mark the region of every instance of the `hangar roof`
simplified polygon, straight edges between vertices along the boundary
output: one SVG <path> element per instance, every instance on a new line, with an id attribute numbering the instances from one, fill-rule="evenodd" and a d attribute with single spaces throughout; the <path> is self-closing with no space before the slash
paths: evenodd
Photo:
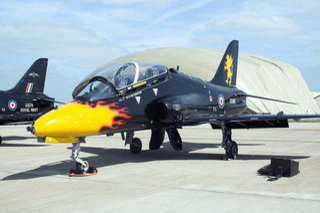
<path id="1" fill-rule="evenodd" d="M 314 92 L 313 94 L 313 98 L 314 98 L 320 109 L 320 92 Z"/>

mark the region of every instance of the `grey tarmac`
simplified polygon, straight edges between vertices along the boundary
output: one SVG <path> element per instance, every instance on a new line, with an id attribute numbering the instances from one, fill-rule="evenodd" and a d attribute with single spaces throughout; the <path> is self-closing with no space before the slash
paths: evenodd
<path id="1" fill-rule="evenodd" d="M 157 151 L 148 151 L 148 144 L 150 136 L 150 131 L 137 132 L 136 135 L 141 138 L 143 145 L 143 151 L 137 155 L 133 155 L 123 143 L 119 134 L 112 137 L 100 136 L 87 137 L 87 143 L 82 145 L 80 156 L 98 168 L 98 174 L 94 176 L 77 178 L 71 178 L 66 175 L 74 165 L 69 157 L 71 153 L 71 144 L 45 144 L 37 143 L 35 138 L 25 130 L 26 126 L 1 126 L 0 132 L 3 137 L 3 143 L 0 147 L 0 212 L 186 212 L 320 212 L 320 123 L 290 123 L 290 129 L 275 129 L 233 130 L 233 139 L 239 143 L 239 155 L 238 160 L 221 160 L 225 152 L 220 146 L 221 140 L 221 132 L 217 130 L 212 130 L 209 125 L 189 127 L 179 130 L 184 142 L 183 151 L 179 152 L 173 151 L 166 137 L 162 148 Z M 258 175 L 257 170 L 270 163 L 271 157 L 284 157 L 299 161 L 300 173 L 292 178 L 282 178 L 273 182 L 268 181 L 267 177 Z"/>

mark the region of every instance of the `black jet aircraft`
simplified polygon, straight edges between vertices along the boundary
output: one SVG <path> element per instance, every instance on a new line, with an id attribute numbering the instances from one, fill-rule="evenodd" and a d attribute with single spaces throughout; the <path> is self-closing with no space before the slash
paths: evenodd
<path id="1" fill-rule="evenodd" d="M 163 65 L 159 64 L 130 62 L 116 65 L 102 70 L 82 85 L 79 93 L 74 93 L 74 101 L 49 112 L 38 119 L 28 130 L 45 142 L 58 143 L 74 143 L 71 157 L 76 163 L 76 169 L 70 171 L 71 176 L 94 174 L 96 171 L 93 167 L 89 167 L 89 163 L 79 158 L 80 143 L 85 141 L 86 136 L 102 134 L 112 135 L 120 132 L 126 144 L 130 144 L 131 153 L 140 153 L 142 145 L 139 138 L 134 137 L 134 131 L 151 129 L 151 138 L 149 144 L 149 150 L 159 149 L 163 142 L 166 132 L 173 148 L 178 151 L 182 149 L 182 140 L 178 130 L 184 126 L 208 123 L 215 129 L 221 129 L 223 134 L 221 146 L 225 149 L 227 157 L 235 159 L 239 153 L 237 143 L 232 140 L 231 130 L 237 128 L 249 128 L 288 127 L 288 119 L 313 118 L 320 117 L 316 114 L 311 115 L 299 114 L 291 115 L 282 113 L 274 114 L 243 114 L 246 108 L 246 98 L 258 98 L 290 104 L 295 103 L 247 94 L 236 87 L 238 57 L 238 41 L 234 40 L 229 44 L 216 73 L 211 81 L 205 81 L 195 77 L 184 74 L 173 68 L 168 69 Z"/>
<path id="2" fill-rule="evenodd" d="M 49 111 L 54 108 L 54 99 L 49 97 L 43 93 L 45 82 L 47 68 L 48 58 L 40 58 L 34 62 L 17 84 L 12 89 L 5 91 L 0 91 L 0 125 L 29 123 L 35 120 L 45 113 Z M 0 135 L 0 143 L 3 141 Z"/>

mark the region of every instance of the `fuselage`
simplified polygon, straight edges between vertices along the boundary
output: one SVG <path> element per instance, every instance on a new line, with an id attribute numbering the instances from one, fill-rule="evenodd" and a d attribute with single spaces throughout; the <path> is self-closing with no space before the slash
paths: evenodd
<path id="1" fill-rule="evenodd" d="M 152 79 L 140 83 L 134 84 L 117 95 L 110 98 L 102 98 L 92 101 L 89 96 L 82 96 L 76 97 L 74 101 L 48 113 L 40 118 L 34 125 L 34 133 L 39 137 L 83 137 L 91 135 L 142 130 L 151 128 L 157 126 L 164 128 L 172 126 L 179 127 L 183 126 L 186 121 L 191 121 L 187 125 L 197 125 L 201 122 L 191 122 L 197 118 L 208 117 L 212 115 L 225 115 L 230 116 L 242 113 L 246 107 L 246 101 L 244 97 L 234 97 L 235 94 L 242 92 L 236 88 L 225 88 L 179 72 L 173 71 L 169 71 Z"/>
<path id="2" fill-rule="evenodd" d="M 17 94 L 12 92 L 9 90 L 7 91 L 0 91 L 0 124 L 14 123 L 17 122 L 31 121 L 35 120 L 43 114 L 49 111 L 54 108 L 53 102 L 44 101 L 39 100 L 44 97 L 49 98 L 43 94 Z"/>

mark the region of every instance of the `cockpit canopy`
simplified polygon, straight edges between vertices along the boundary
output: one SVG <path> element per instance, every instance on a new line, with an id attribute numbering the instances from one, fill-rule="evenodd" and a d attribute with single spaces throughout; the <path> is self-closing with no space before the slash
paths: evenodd
<path id="1" fill-rule="evenodd" d="M 129 62 L 115 65 L 102 70 L 93 77 L 91 79 L 84 89 L 77 95 L 77 98 L 84 98 L 88 99 L 92 101 L 98 100 L 104 98 L 111 98 L 122 93 L 120 91 L 129 90 L 136 85 L 142 82 L 151 80 L 167 73 L 167 68 L 163 65 L 151 63 L 145 63 Z"/>

